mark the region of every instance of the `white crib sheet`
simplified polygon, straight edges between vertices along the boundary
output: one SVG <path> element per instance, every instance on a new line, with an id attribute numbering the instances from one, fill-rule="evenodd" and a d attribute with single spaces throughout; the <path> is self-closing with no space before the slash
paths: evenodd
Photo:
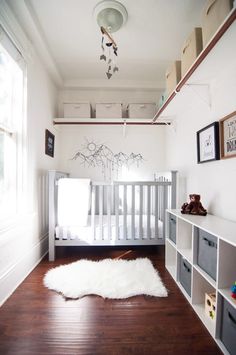
<path id="1" fill-rule="evenodd" d="M 88 217 L 88 223 L 86 227 L 78 226 L 56 226 L 56 234 L 55 238 L 62 240 L 72 240 L 77 239 L 86 242 L 90 243 L 94 240 L 116 240 L 116 216 L 111 214 L 111 221 L 110 237 L 109 239 L 108 226 L 108 218 L 105 214 L 102 218 L 102 231 L 100 225 L 100 215 L 95 215 L 94 223 L 95 227 L 94 229 L 95 233 L 93 233 L 93 229 L 91 223 L 91 216 Z M 147 235 L 147 215 L 143 215 L 142 221 L 143 227 L 143 231 L 141 237 L 139 234 L 139 215 L 135 215 L 135 232 L 134 239 L 146 239 L 163 238 L 163 222 L 158 219 L 158 232 L 156 237 L 155 234 L 155 216 L 153 215 L 150 216 L 150 229 L 151 235 Z M 124 217 L 121 215 L 119 215 L 119 240 L 125 239 L 130 240 L 132 239 L 131 220 L 132 216 L 127 214 L 127 225 L 126 238 L 124 235 Z"/>

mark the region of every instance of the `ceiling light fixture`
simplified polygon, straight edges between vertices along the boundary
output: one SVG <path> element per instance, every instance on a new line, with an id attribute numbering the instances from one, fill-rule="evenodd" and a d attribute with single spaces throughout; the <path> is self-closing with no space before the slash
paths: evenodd
<path id="1" fill-rule="evenodd" d="M 119 71 L 117 64 L 117 55 L 118 47 L 116 43 L 111 35 L 111 33 L 118 31 L 126 22 L 128 17 L 128 14 L 124 6 L 120 3 L 114 0 L 104 0 L 96 5 L 94 9 L 94 16 L 100 28 L 102 35 L 101 45 L 102 53 L 100 56 L 100 60 L 104 60 L 107 64 L 107 69 L 106 74 L 108 79 L 110 79 L 114 73 Z M 103 44 L 105 39 L 105 45 Z"/>

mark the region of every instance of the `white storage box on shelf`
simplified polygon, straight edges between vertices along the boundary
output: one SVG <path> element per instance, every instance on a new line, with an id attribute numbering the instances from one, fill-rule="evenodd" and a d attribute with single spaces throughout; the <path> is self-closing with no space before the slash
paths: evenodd
<path id="1" fill-rule="evenodd" d="M 130 103 L 127 107 L 127 114 L 128 118 L 144 118 L 152 119 L 157 111 L 157 105 L 154 103 Z"/>
<path id="2" fill-rule="evenodd" d="M 194 28 L 194 29 L 185 42 L 183 48 L 181 52 L 181 72 L 182 78 L 188 70 L 196 59 L 202 50 L 202 29 L 200 28 Z"/>
<path id="3" fill-rule="evenodd" d="M 63 104 L 64 110 L 64 117 L 67 118 L 91 118 L 91 107 L 89 103 L 82 103 L 79 102 L 75 103 L 65 103 Z"/>
<path id="4" fill-rule="evenodd" d="M 208 0 L 206 3 L 202 16 L 202 32 L 203 42 L 203 46 L 204 48 L 227 16 L 231 10 L 233 5 L 233 1 L 231 0 Z"/>
<path id="5" fill-rule="evenodd" d="M 177 85 L 181 79 L 181 61 L 174 61 L 167 70 L 166 73 L 166 91 L 168 97 L 175 89 Z"/>
<path id="6" fill-rule="evenodd" d="M 96 118 L 122 118 L 122 104 L 120 103 L 96 103 Z"/>

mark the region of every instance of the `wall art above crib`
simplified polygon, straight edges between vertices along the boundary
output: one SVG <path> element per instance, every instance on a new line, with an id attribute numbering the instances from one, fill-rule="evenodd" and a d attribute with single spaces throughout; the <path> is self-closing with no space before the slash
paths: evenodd
<path id="1" fill-rule="evenodd" d="M 77 151 L 71 159 L 71 160 L 75 160 L 79 159 L 81 163 L 84 167 L 100 168 L 102 173 L 105 180 L 117 179 L 119 171 L 123 166 L 129 169 L 130 166 L 135 164 L 137 168 L 144 160 L 144 159 L 141 153 L 136 153 L 132 152 L 128 154 L 121 151 L 117 152 L 113 152 L 106 144 L 102 143 L 98 143 L 93 140 L 86 139 L 86 143 L 82 145 L 81 149 Z"/>

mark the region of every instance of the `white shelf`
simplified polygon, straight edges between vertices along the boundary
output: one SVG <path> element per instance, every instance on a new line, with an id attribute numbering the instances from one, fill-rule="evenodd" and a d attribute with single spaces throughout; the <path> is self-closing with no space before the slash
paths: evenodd
<path id="1" fill-rule="evenodd" d="M 175 281 L 177 278 L 177 253 L 175 247 L 172 242 L 166 239 L 165 253 L 166 267 L 169 272 L 174 279 Z"/>
<path id="2" fill-rule="evenodd" d="M 231 297 L 231 293 L 229 288 L 224 288 L 226 289 L 219 289 L 219 293 L 234 307 L 236 308 L 236 299 L 234 299 Z"/>
<path id="3" fill-rule="evenodd" d="M 203 276 L 204 278 L 208 283 L 212 285 L 212 287 L 216 288 L 216 281 L 213 279 L 203 270 L 197 265 L 193 265 L 194 269 L 200 274 L 201 274 L 202 278 Z"/>
<path id="4" fill-rule="evenodd" d="M 183 294 L 190 304 L 191 304 L 191 298 L 185 290 L 179 281 L 178 280 L 177 284 Z"/>
<path id="5" fill-rule="evenodd" d="M 212 337 L 216 337 L 215 336 L 216 323 L 215 320 L 210 319 L 205 313 L 205 308 L 204 304 L 197 304 L 193 305 L 193 308 L 203 323 L 206 327 L 207 329 L 210 333 Z"/>
<path id="6" fill-rule="evenodd" d="M 166 265 L 166 268 L 174 280 L 176 280 L 176 267 L 172 265 Z"/>
<path id="7" fill-rule="evenodd" d="M 232 247 L 232 245 L 220 239 L 219 242 L 219 256 L 218 279 L 218 287 L 220 291 L 228 300 L 235 308 L 236 306 L 236 300 L 234 300 L 231 296 L 231 292 L 230 290 L 232 286 L 236 280 L 236 247 Z"/>
<path id="8" fill-rule="evenodd" d="M 175 248 L 176 248 L 176 244 L 168 237 L 166 237 L 166 239 L 170 245 L 171 245 Z"/>
<path id="9" fill-rule="evenodd" d="M 231 355 L 229 353 L 222 342 L 221 343 L 220 339 L 217 338 L 216 340 L 215 338 L 216 342 L 220 348 L 222 350 L 223 354 L 227 355 Z"/>
<path id="10" fill-rule="evenodd" d="M 184 221 L 189 223 L 209 233 L 214 235 L 224 241 L 231 244 L 231 245 L 236 246 L 236 222 L 229 221 L 225 219 L 208 214 L 207 216 L 202 216 L 183 214 L 182 215 L 181 210 L 177 209 L 167 211 L 178 217 Z"/>
<path id="11" fill-rule="evenodd" d="M 213 320 L 206 315 L 205 310 L 205 294 L 208 293 L 216 293 L 216 288 L 210 283 L 195 269 L 193 269 L 192 278 L 193 276 L 192 299 L 192 305 L 194 309 L 206 327 L 213 337 L 215 337 L 216 323 L 216 314 L 214 319 Z"/>
<path id="12" fill-rule="evenodd" d="M 188 260 L 191 264 L 193 260 L 191 259 L 193 259 L 192 256 L 192 250 L 190 249 L 177 249 L 178 252 L 186 259 Z"/>
<path id="13" fill-rule="evenodd" d="M 172 275 L 180 289 L 212 336 L 225 355 L 229 353 L 220 339 L 221 335 L 222 317 L 222 302 L 225 298 L 236 310 L 236 301 L 231 296 L 231 285 L 235 282 L 236 272 L 236 223 L 219 218 L 211 215 L 203 216 L 186 215 L 175 209 L 176 210 L 167 210 L 167 215 L 174 215 L 176 218 L 176 245 L 166 237 L 166 266 Z M 205 259 L 205 266 L 206 270 L 214 270 L 216 265 L 216 281 L 196 263 L 200 257 L 199 253 L 199 243 L 200 233 L 197 229 L 202 229 L 215 237 L 217 242 L 217 250 L 212 255 L 212 261 L 214 264 L 209 265 L 208 254 L 201 256 L 201 265 Z M 189 262 L 191 269 L 191 298 L 188 294 L 180 282 L 179 278 L 182 277 L 180 266 L 178 254 L 182 256 Z M 216 293 L 216 303 L 215 318 L 212 320 L 205 312 L 205 294 Z M 166 231 L 168 234 L 168 227 Z M 211 254 L 212 250 L 208 252 Z"/>
<path id="14" fill-rule="evenodd" d="M 61 117 L 59 118 L 54 118 L 53 122 L 55 126 L 56 125 L 63 125 L 90 124 L 115 124 L 113 125 L 120 124 L 125 124 L 130 125 L 128 124 L 147 125 L 166 125 L 170 124 L 171 121 L 167 119 L 159 120 L 158 121 L 158 122 L 153 123 L 153 119 L 147 118 L 77 118 Z"/>

